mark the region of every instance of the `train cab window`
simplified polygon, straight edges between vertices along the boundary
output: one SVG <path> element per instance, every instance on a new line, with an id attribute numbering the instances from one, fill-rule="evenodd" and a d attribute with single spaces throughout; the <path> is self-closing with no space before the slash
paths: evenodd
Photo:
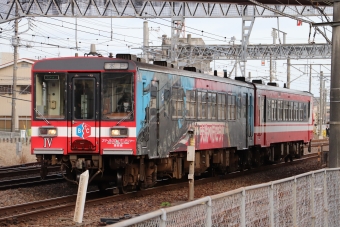
<path id="1" fill-rule="evenodd" d="M 232 95 L 228 95 L 228 120 L 236 120 L 236 96 Z"/>
<path id="2" fill-rule="evenodd" d="M 93 78 L 89 78 L 85 79 L 76 78 L 75 80 L 74 78 L 74 87 L 73 91 L 74 95 L 73 94 L 74 100 L 74 118 L 77 119 L 94 119 L 95 116 L 94 111 L 94 97 L 95 81 Z"/>
<path id="3" fill-rule="evenodd" d="M 133 75 L 132 73 L 107 73 L 102 76 L 103 85 L 102 90 L 102 100 L 101 105 L 102 115 L 102 119 L 133 119 L 134 90 L 134 86 Z"/>
<path id="4" fill-rule="evenodd" d="M 184 104 L 183 99 L 184 93 L 183 95 L 183 90 L 178 88 L 172 88 L 172 111 L 172 117 L 176 119 L 182 119 L 183 117 L 183 113 L 184 107 L 183 109 Z"/>
<path id="5" fill-rule="evenodd" d="M 187 90 L 186 93 L 186 118 L 190 120 L 191 119 L 195 119 L 196 117 L 196 92 L 194 91 Z"/>
<path id="6" fill-rule="evenodd" d="M 66 92 L 65 81 L 66 77 L 65 74 L 56 74 L 40 73 L 35 75 L 34 87 L 35 91 L 34 93 L 35 107 L 34 106 L 35 114 L 35 119 L 65 119 L 65 114 Z"/>
<path id="7" fill-rule="evenodd" d="M 225 94 L 217 94 L 217 112 L 218 112 L 217 116 L 219 120 L 225 120 L 226 118 L 226 103 Z"/>

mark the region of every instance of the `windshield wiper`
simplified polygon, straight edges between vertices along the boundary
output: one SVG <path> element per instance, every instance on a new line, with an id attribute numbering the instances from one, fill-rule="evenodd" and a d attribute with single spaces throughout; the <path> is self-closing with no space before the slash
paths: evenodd
<path id="1" fill-rule="evenodd" d="M 50 122 L 45 118 L 43 114 L 39 112 L 35 107 L 34 110 L 49 126 L 50 124 Z"/>
<path id="2" fill-rule="evenodd" d="M 133 111 L 133 110 L 129 112 L 128 115 L 127 115 L 122 119 L 118 122 L 117 122 L 116 126 L 120 124 L 122 122 L 127 119 L 132 115 Z"/>

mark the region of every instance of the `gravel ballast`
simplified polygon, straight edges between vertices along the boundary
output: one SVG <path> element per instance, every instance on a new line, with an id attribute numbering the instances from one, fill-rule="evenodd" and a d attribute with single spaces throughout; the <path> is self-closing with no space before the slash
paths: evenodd
<path id="1" fill-rule="evenodd" d="M 76 224 L 73 220 L 73 212 L 58 212 L 44 216 L 37 219 L 17 223 L 13 221 L 0 223 L 0 226 L 91 226 L 103 226 L 99 218 L 121 218 L 128 214 L 133 216 L 153 211 L 162 208 L 162 204 L 175 205 L 186 202 L 188 198 L 188 187 L 177 190 L 165 191 L 157 195 L 152 195 L 103 205 L 91 207 L 85 207 L 84 215 L 82 224 Z M 297 164 L 293 164 L 287 167 L 252 174 L 247 176 L 226 180 L 222 180 L 218 182 L 195 186 L 195 199 L 210 195 L 217 194 L 243 187 L 267 182 L 285 178 L 307 172 L 316 170 L 321 168 L 320 163 L 315 159 Z M 0 191 L 0 207 L 8 206 L 52 198 L 73 194 L 77 194 L 77 186 L 70 187 L 68 183 L 60 183 L 27 188 Z"/>

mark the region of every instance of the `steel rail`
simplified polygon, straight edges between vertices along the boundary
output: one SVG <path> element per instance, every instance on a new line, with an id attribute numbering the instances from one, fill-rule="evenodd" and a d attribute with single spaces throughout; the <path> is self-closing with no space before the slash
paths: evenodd
<path id="1" fill-rule="evenodd" d="M 23 220 L 28 218 L 31 220 L 44 214 L 51 213 L 62 210 L 67 211 L 73 210 L 75 206 L 76 195 L 68 196 L 30 203 L 0 208 L 0 222 L 14 219 L 17 220 Z M 96 206 L 119 201 L 123 201 L 123 200 L 151 195 L 161 192 L 178 189 L 184 187 L 188 187 L 188 182 L 181 183 L 151 188 L 141 191 L 137 191 L 129 193 L 99 198 L 101 194 L 97 191 L 88 193 L 87 196 L 86 206 Z M 263 166 L 245 171 L 231 173 L 223 176 L 219 176 L 196 180 L 195 181 L 195 185 L 200 185 L 218 181 L 240 177 L 264 171 L 270 170 L 300 163 L 310 159 L 318 158 L 320 156 L 316 153 L 303 156 L 303 158 L 294 160 L 293 162 L 281 163 L 274 165 Z"/>

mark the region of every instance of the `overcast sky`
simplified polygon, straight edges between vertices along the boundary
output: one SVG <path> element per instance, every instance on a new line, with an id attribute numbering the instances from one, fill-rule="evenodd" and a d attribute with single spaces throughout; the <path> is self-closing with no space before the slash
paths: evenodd
<path id="1" fill-rule="evenodd" d="M 77 53 L 82 56 L 90 51 L 90 44 L 96 44 L 97 51 L 106 57 L 110 53 L 127 53 L 140 54 L 143 43 L 143 19 L 99 19 L 89 18 L 77 19 L 77 32 L 74 18 L 42 18 L 38 17 L 32 19 L 29 26 L 27 18 L 22 19 L 19 24 L 20 39 L 23 46 L 19 48 L 20 57 L 36 59 L 63 56 L 73 56 Z M 310 28 L 308 24 L 297 26 L 297 21 L 287 18 L 263 18 L 256 18 L 250 38 L 250 44 L 273 44 L 272 27 L 287 33 L 286 40 L 287 45 L 296 43 L 307 44 L 309 40 L 319 43 L 326 43 L 325 39 L 318 33 L 313 41 L 314 29 L 310 32 Z M 227 44 L 234 35 L 236 39 L 235 44 L 240 44 L 242 32 L 242 19 L 185 19 L 185 34 L 191 34 L 193 38 L 202 38 L 206 44 L 214 45 L 221 44 Z M 323 66 L 313 65 L 312 91 L 315 96 L 319 96 L 319 72 L 323 71 L 326 78 L 326 87 L 329 88 L 330 64 L 330 59 L 323 60 L 318 59 L 314 60 L 291 60 L 291 64 L 326 64 Z M 147 19 L 150 32 L 150 46 L 161 46 L 161 37 L 164 33 L 171 38 L 171 19 Z M 301 90 L 308 90 L 309 72 L 308 67 L 301 65 L 293 65 L 291 69 L 291 88 Z M 265 66 L 261 66 L 261 61 L 247 61 L 246 72 L 251 72 L 252 78 L 257 79 L 269 80 L 269 62 L 265 61 Z M 1 24 L 0 47 L 1 52 L 14 52 L 10 41 L 13 34 L 13 22 Z M 286 82 L 287 72 L 286 61 L 276 61 L 276 80 L 282 86 Z M 231 70 L 233 66 L 233 61 L 216 61 L 211 64 L 211 68 L 221 71 L 224 69 Z M 331 27 L 327 27 L 325 31 L 331 40 Z M 321 21 L 317 18 L 312 19 L 316 22 Z M 77 40 L 78 50 L 75 50 Z M 283 37 L 281 33 L 281 43 Z M 277 38 L 276 43 L 280 43 Z"/>

